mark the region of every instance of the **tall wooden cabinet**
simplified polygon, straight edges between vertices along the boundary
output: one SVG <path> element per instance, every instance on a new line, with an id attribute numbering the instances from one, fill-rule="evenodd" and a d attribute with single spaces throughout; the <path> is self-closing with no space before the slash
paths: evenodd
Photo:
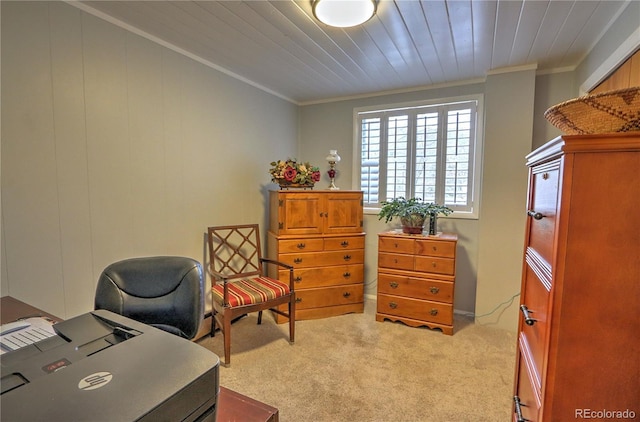
<path id="1" fill-rule="evenodd" d="M 529 172 L 528 214 L 523 267 L 513 417 L 513 421 L 566 421 L 578 419 L 623 420 L 622 414 L 604 412 L 640 412 L 640 318 L 637 313 L 640 297 L 640 132 L 624 134 L 565 136 L 554 139 L 527 156 Z"/>
<path id="2" fill-rule="evenodd" d="M 359 191 L 280 191 L 270 191 L 270 208 L 268 240 L 268 256 L 293 266 L 296 295 L 296 320 L 328 317 L 347 313 L 364 311 L 364 245 L 363 218 L 363 194 Z M 286 271 L 276 274 L 273 268 L 270 275 L 283 279 L 289 275 Z M 276 314 L 276 322 L 285 322 L 285 318 Z"/>
<path id="3" fill-rule="evenodd" d="M 385 320 L 400 321 L 413 327 L 422 326 L 441 329 L 444 334 L 453 335 L 453 307 L 455 272 L 455 264 L 457 235 L 444 233 L 437 236 L 419 235 L 408 235 L 399 230 L 380 233 L 378 239 L 378 287 L 376 320 L 381 322 Z"/>

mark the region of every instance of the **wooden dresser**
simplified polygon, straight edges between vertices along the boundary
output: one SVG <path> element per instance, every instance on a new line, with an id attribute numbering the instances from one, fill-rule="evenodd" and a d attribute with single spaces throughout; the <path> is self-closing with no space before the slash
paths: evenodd
<path id="1" fill-rule="evenodd" d="M 426 326 L 430 328 L 440 328 L 444 334 L 453 335 L 453 308 L 455 273 L 455 264 L 457 235 L 443 233 L 437 236 L 419 235 L 407 235 L 398 230 L 378 234 L 378 288 L 376 321 L 386 320 L 399 321 L 411 326 Z"/>
<path id="2" fill-rule="evenodd" d="M 364 312 L 364 245 L 363 218 L 363 194 L 359 191 L 282 191 L 270 191 L 270 210 L 268 240 L 268 256 L 293 266 L 296 294 L 296 320 L 321 318 L 353 312 Z M 278 275 L 273 268 L 271 275 L 285 280 L 289 274 L 285 271 Z M 276 314 L 276 322 L 285 322 L 286 318 Z"/>
<path id="3" fill-rule="evenodd" d="M 527 156 L 529 171 L 528 214 L 523 267 L 514 399 L 514 421 L 566 421 L 578 419 L 623 420 L 622 413 L 605 413 L 631 411 L 640 414 L 640 319 L 637 314 L 640 297 L 640 133 L 632 134 L 563 136 L 549 142 Z"/>

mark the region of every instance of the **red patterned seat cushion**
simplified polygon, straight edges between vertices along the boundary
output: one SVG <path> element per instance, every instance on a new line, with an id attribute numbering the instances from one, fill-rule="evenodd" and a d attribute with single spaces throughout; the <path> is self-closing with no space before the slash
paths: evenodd
<path id="1" fill-rule="evenodd" d="M 289 294 L 290 290 L 288 285 L 278 280 L 267 277 L 255 277 L 231 281 L 228 282 L 229 300 L 229 305 L 233 307 L 259 303 Z M 213 300 L 219 304 L 223 304 L 224 289 L 223 284 L 216 284 L 213 290 Z"/>

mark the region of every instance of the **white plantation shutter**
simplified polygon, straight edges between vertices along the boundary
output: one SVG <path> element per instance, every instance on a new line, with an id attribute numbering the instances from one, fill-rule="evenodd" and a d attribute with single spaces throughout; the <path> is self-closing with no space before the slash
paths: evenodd
<path id="1" fill-rule="evenodd" d="M 381 202 L 402 196 L 421 198 L 425 201 L 444 204 L 458 212 L 472 212 L 474 207 L 473 191 L 476 138 L 477 100 L 445 104 L 405 107 L 357 113 L 358 139 L 360 146 L 360 187 L 364 194 L 365 207 L 378 208 Z"/>

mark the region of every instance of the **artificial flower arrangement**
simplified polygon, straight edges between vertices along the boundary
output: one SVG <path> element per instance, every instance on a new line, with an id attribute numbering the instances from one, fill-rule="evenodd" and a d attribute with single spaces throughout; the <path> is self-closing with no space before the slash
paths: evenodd
<path id="1" fill-rule="evenodd" d="M 319 181 L 321 177 L 321 174 L 318 167 L 313 166 L 307 162 L 299 164 L 295 158 L 289 158 L 286 160 L 280 160 L 269 163 L 272 167 L 269 171 L 272 177 L 272 182 L 280 184 L 289 184 L 312 185 Z"/>

